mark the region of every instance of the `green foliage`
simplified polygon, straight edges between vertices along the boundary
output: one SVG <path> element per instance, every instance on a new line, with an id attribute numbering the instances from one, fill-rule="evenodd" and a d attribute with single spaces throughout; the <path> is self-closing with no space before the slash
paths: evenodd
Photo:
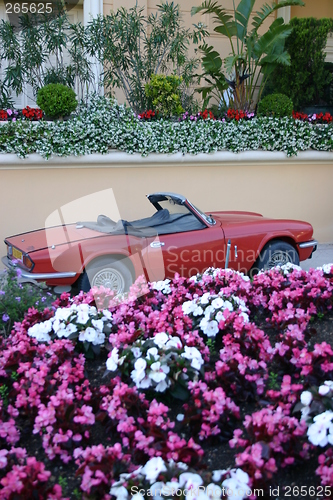
<path id="1" fill-rule="evenodd" d="M 276 118 L 256 117 L 250 120 L 237 120 L 224 121 L 199 119 L 196 121 L 189 118 L 177 120 L 138 120 L 131 109 L 104 97 L 90 97 L 86 106 L 82 106 L 68 121 L 58 121 L 50 122 L 40 121 L 35 124 L 29 121 L 16 120 L 0 127 L 0 153 L 12 153 L 23 159 L 33 153 L 40 154 L 43 158 L 77 156 L 98 153 L 107 154 L 113 149 L 129 153 L 138 153 L 144 156 L 154 153 L 171 154 L 175 153 L 190 154 L 209 153 L 219 151 L 239 152 L 252 150 L 281 151 L 290 156 L 309 149 L 320 151 L 333 151 L 333 122 L 318 126 L 312 123 L 296 121 L 292 118 Z"/>
<path id="2" fill-rule="evenodd" d="M 181 98 L 180 85 L 182 81 L 182 78 L 175 75 L 152 75 L 150 81 L 145 86 L 145 92 L 147 97 L 151 99 L 152 106 L 158 112 L 161 117 L 171 117 L 180 115 L 185 111 L 181 104 Z"/>
<path id="3" fill-rule="evenodd" d="M 34 285 L 27 283 L 20 283 L 18 279 L 19 269 L 16 273 L 15 269 L 10 269 L 5 272 L 5 276 L 1 279 L 0 286 L 0 333 L 6 336 L 9 334 L 15 322 L 22 321 L 26 312 L 31 306 L 39 310 L 43 310 L 53 302 L 56 298 L 50 292 L 46 292 Z"/>
<path id="4" fill-rule="evenodd" d="M 37 94 L 37 104 L 44 112 L 46 116 L 53 118 L 59 118 L 68 115 L 76 109 L 78 104 L 75 93 L 73 90 L 66 86 L 58 83 L 51 83 L 40 89 Z"/>
<path id="5" fill-rule="evenodd" d="M 286 49 L 290 55 L 290 60 L 291 64 L 288 66 L 278 66 L 272 75 L 271 79 L 275 91 L 281 92 L 289 96 L 293 101 L 296 110 L 305 105 L 319 104 L 324 96 L 325 90 L 330 84 L 332 80 L 332 76 L 328 68 L 325 68 L 325 48 L 329 31 L 333 31 L 333 19 L 297 18 L 293 18 L 290 22 L 290 26 L 292 30 L 286 41 Z"/>
<path id="6" fill-rule="evenodd" d="M 201 12 L 205 14 L 212 14 L 215 25 L 214 32 L 226 36 L 229 40 L 231 52 L 223 61 L 216 50 L 204 42 L 199 48 L 203 54 L 202 64 L 203 68 L 202 76 L 208 88 L 200 88 L 207 106 L 209 100 L 217 94 L 218 100 L 226 106 L 227 104 L 224 92 L 229 87 L 230 106 L 236 109 L 249 110 L 254 107 L 254 96 L 257 86 L 259 86 L 259 99 L 268 77 L 278 64 L 289 65 L 289 56 L 284 47 L 286 37 L 290 34 L 291 28 L 284 24 L 282 17 L 275 19 L 270 25 L 267 31 L 259 35 L 262 30 L 263 23 L 279 8 L 291 5 L 305 5 L 301 0 L 283 0 L 270 6 L 266 4 L 258 11 L 253 13 L 255 0 L 241 0 L 234 10 L 234 18 L 230 15 L 230 11 L 218 5 L 217 1 L 205 0 L 200 7 L 192 7 L 192 15 Z M 252 17 L 252 29 L 248 26 Z M 258 82 L 261 76 L 262 76 L 260 87 Z"/>
<path id="7" fill-rule="evenodd" d="M 193 80 L 195 71 L 199 63 L 198 59 L 188 57 L 188 48 L 191 40 L 196 44 L 205 33 L 202 25 L 198 25 L 193 32 L 184 28 L 182 23 L 179 5 L 167 2 L 158 5 L 156 14 L 151 14 L 147 17 L 143 15 L 143 9 L 136 6 L 130 9 L 121 8 L 111 14 L 94 18 L 88 23 L 86 45 L 88 52 L 102 63 L 104 68 L 104 84 L 109 88 L 117 87 L 122 89 L 129 104 L 136 113 L 144 111 L 149 108 L 147 97 L 145 93 L 145 86 L 149 81 L 152 75 L 174 73 L 182 77 L 182 100 L 190 101 L 189 95 L 189 86 Z"/>
<path id="8" fill-rule="evenodd" d="M 35 95 L 39 89 L 49 83 L 62 83 L 82 91 L 93 79 L 91 67 L 85 48 L 85 30 L 81 24 L 70 24 L 66 12 L 61 12 L 56 16 L 52 16 L 33 14 L 19 16 L 19 26 L 17 30 L 9 21 L 0 20 L 0 59 L 9 61 L 5 71 L 3 85 L 7 88 L 13 90 L 18 94 L 22 92 L 24 81 L 32 87 Z"/>
<path id="9" fill-rule="evenodd" d="M 269 373 L 268 384 L 268 388 L 271 390 L 277 390 L 281 387 L 280 386 L 278 382 L 278 374 L 273 372 L 271 372 Z"/>
<path id="10" fill-rule="evenodd" d="M 265 96 L 258 104 L 257 111 L 257 116 L 270 116 L 278 118 L 287 117 L 291 117 L 293 109 L 293 103 L 291 99 L 285 95 L 277 93 Z"/>

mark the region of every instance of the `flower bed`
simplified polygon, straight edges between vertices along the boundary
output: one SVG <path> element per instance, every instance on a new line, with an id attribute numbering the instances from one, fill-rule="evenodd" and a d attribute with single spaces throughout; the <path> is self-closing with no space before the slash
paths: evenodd
<path id="1" fill-rule="evenodd" d="M 333 345 L 331 325 L 323 337 L 326 315 L 332 320 L 333 292 L 333 265 L 307 272 L 290 265 L 259 274 L 253 280 L 230 270 L 208 270 L 204 275 L 145 284 L 139 278 L 128 297 L 117 299 L 105 290 L 94 290 L 71 298 L 64 293 L 52 306 L 41 311 L 30 309 L 21 323 L 16 323 L 10 337 L 1 339 L 0 370 L 0 441 L 0 499 L 63 498 L 99 499 L 156 498 L 187 497 L 191 495 L 202 500 L 217 498 L 283 498 L 289 494 L 295 497 L 301 491 L 309 497 L 332 498 L 333 470 Z"/>
<path id="2" fill-rule="evenodd" d="M 34 125 L 28 120 L 20 120 L 6 124 L 0 128 L 0 153 L 14 153 L 23 158 L 32 153 L 38 153 L 45 158 L 56 156 L 82 155 L 96 153 L 108 153 L 112 148 L 129 153 L 139 153 L 144 156 L 153 153 L 185 153 L 195 154 L 222 151 L 231 151 L 235 153 L 252 150 L 275 151 L 283 151 L 289 156 L 305 150 L 333 151 L 332 131 L 333 122 L 321 122 L 319 126 L 313 122 L 290 118 L 279 119 L 250 117 L 242 118 L 238 115 L 228 117 L 224 120 L 216 120 L 203 113 L 198 118 L 186 115 L 184 119 L 174 121 L 165 119 L 140 119 L 129 109 L 104 98 L 94 97 L 68 121 L 47 123 L 42 120 Z"/>

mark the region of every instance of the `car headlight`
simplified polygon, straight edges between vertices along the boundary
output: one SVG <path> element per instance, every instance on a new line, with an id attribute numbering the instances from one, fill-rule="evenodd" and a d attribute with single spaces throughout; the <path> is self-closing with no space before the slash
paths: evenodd
<path id="1" fill-rule="evenodd" d="M 13 254 L 13 249 L 11 245 L 7 245 L 7 256 L 11 258 Z"/>

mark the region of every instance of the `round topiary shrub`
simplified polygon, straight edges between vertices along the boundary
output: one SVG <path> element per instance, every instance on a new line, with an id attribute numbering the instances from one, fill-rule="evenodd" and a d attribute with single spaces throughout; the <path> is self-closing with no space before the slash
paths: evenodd
<path id="1" fill-rule="evenodd" d="M 68 115 L 75 110 L 78 104 L 75 92 L 70 88 L 62 84 L 56 83 L 51 83 L 40 89 L 37 94 L 37 105 L 44 111 L 45 115 L 51 118 L 59 118 Z"/>
<path id="2" fill-rule="evenodd" d="M 277 94 L 272 94 L 265 97 L 258 103 L 257 112 L 257 116 L 264 116 L 277 117 L 279 118 L 292 116 L 293 107 L 293 103 L 291 99 L 287 96 L 283 94 L 275 93 Z"/>

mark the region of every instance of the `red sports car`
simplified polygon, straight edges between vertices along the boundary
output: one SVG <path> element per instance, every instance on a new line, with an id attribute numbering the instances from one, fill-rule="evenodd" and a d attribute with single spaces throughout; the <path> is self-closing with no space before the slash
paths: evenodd
<path id="1" fill-rule="evenodd" d="M 151 282 L 173 277 L 177 273 L 186 277 L 201 273 L 210 267 L 227 267 L 252 275 L 260 270 L 289 263 L 297 264 L 309 258 L 318 244 L 313 238 L 313 227 L 308 223 L 295 220 L 270 219 L 256 213 L 249 212 L 221 211 L 208 214 L 201 211 L 182 195 L 166 192 L 158 192 L 147 196 L 155 210 L 151 217 L 133 221 L 120 220 L 116 222 L 103 215 L 99 215 L 96 222 L 83 222 L 42 229 L 6 238 L 7 254 L 2 260 L 7 267 L 14 266 L 21 268 L 23 278 L 45 282 L 59 292 L 73 287 L 87 291 L 94 286 L 103 286 L 113 289 L 119 293 L 125 292 L 138 276 L 143 275 Z"/>

